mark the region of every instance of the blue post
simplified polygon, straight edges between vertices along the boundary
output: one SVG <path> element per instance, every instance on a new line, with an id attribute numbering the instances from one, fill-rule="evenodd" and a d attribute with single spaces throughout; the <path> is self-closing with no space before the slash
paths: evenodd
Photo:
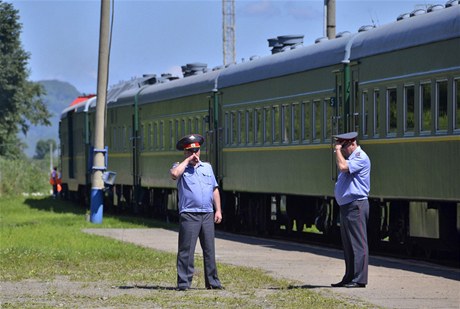
<path id="1" fill-rule="evenodd" d="M 90 220 L 92 223 L 96 223 L 98 224 L 102 223 L 103 213 L 103 189 L 93 188 L 91 190 L 91 195 L 90 216 Z"/>

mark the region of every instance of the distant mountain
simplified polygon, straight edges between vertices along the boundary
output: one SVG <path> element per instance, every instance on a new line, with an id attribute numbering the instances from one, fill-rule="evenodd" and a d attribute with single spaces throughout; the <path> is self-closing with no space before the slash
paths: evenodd
<path id="1" fill-rule="evenodd" d="M 50 121 L 52 125 L 48 127 L 46 126 L 31 126 L 31 127 L 26 137 L 22 136 L 20 137 L 29 147 L 24 151 L 28 157 L 32 157 L 35 153 L 36 143 L 40 140 L 54 139 L 59 146 L 59 130 L 58 132 L 60 118 L 62 110 L 71 104 L 81 93 L 72 85 L 70 83 L 56 80 L 46 80 L 37 82 L 44 86 L 46 93 L 44 97 L 44 101 L 52 115 Z"/>

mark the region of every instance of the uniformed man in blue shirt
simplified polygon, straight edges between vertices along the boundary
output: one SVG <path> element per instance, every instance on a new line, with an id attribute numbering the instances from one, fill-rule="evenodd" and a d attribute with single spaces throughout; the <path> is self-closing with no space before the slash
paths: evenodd
<path id="1" fill-rule="evenodd" d="M 186 290 L 191 287 L 194 271 L 194 256 L 196 244 L 198 237 L 203 251 L 205 287 L 209 289 L 223 289 L 218 277 L 215 258 L 214 223 L 220 224 L 222 219 L 220 195 L 211 164 L 200 161 L 200 148 L 205 139 L 199 134 L 190 134 L 178 141 L 176 148 L 184 151 L 185 160 L 174 164 L 170 171 L 172 179 L 177 180 L 177 185 L 179 196 L 179 232 L 177 266 L 177 290 Z"/>
<path id="2" fill-rule="evenodd" d="M 340 227 L 346 267 L 345 274 L 341 281 L 331 285 L 335 287 L 362 288 L 366 286 L 368 282 L 368 260 L 367 225 L 369 214 L 369 208 L 368 197 L 370 189 L 370 176 L 371 166 L 370 159 L 357 143 L 357 132 L 351 132 L 335 136 L 336 140 L 335 148 L 336 162 L 338 168 L 340 172 L 335 187 L 335 198 L 340 207 Z"/>

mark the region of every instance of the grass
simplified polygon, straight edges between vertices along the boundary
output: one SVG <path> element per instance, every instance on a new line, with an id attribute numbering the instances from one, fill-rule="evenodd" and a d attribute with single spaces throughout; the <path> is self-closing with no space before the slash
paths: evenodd
<path id="1" fill-rule="evenodd" d="M 165 223 L 140 218 L 104 216 L 104 222 L 97 226 L 85 221 L 85 209 L 70 203 L 46 198 L 26 198 L 12 197 L 0 199 L 0 278 L 2 293 L 6 293 L 6 283 L 19 288 L 17 297 L 10 297 L 1 303 L 2 308 L 17 308 L 28 307 L 41 308 L 64 307 L 122 307 L 126 308 L 145 307 L 174 308 L 187 307 L 192 308 L 205 307 L 234 308 L 304 308 L 359 307 L 338 299 L 324 296 L 307 289 L 295 288 L 295 282 L 275 279 L 259 270 L 219 264 L 220 280 L 225 283 L 226 291 L 211 291 L 199 289 L 182 292 L 174 291 L 176 281 L 175 254 L 165 253 L 123 242 L 94 235 L 83 233 L 82 229 L 91 227 L 116 228 L 164 227 Z M 46 292 L 39 296 L 34 295 L 32 286 L 34 282 L 45 282 L 50 286 Z M 202 274 L 198 273 L 193 282 L 198 286 L 204 286 Z M 67 293 L 63 293 L 59 286 L 68 284 L 74 287 Z M 107 293 L 107 297 L 94 294 L 98 289 Z M 197 258 L 196 265 L 202 265 L 202 261 Z M 80 290 L 82 294 L 75 294 Z"/>

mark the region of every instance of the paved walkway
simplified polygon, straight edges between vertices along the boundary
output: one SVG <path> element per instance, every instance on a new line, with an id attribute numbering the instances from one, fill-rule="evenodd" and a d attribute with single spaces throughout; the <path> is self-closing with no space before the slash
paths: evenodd
<path id="1" fill-rule="evenodd" d="M 328 289 L 333 289 L 333 292 L 360 299 L 372 304 L 387 308 L 460 308 L 460 270 L 414 261 L 403 261 L 394 259 L 371 256 L 369 270 L 369 285 L 364 289 L 331 288 L 330 284 L 340 281 L 344 271 L 343 253 L 339 250 L 318 247 L 230 234 L 216 231 L 216 258 L 217 262 L 263 269 L 275 277 L 297 280 L 303 288 Z M 153 229 L 88 229 L 84 232 L 105 236 L 159 250 L 169 252 L 177 252 L 177 232 L 169 230 L 152 228 Z M 196 253 L 201 255 L 201 249 L 198 241 Z"/>

